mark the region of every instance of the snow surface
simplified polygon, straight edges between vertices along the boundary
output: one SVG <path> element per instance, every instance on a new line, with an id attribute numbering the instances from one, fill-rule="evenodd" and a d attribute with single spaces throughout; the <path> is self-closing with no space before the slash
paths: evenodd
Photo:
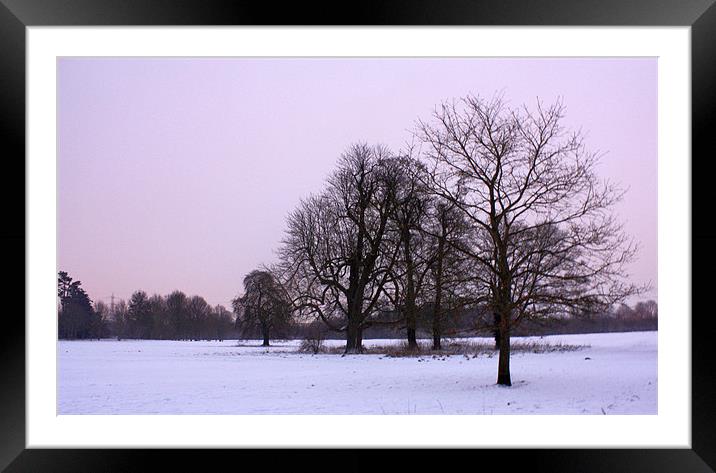
<path id="1" fill-rule="evenodd" d="M 267 349 L 252 341 L 196 342 L 170 341 L 59 341 L 58 346 L 58 414 L 599 414 L 657 414 L 657 331 L 514 338 L 514 342 L 532 340 L 551 344 L 590 345 L 578 351 L 542 353 L 513 353 L 511 361 L 513 387 L 496 386 L 497 357 L 490 355 L 466 358 L 462 355 L 434 358 L 429 355 L 413 358 L 395 358 L 378 355 L 297 354 L 298 341 L 280 342 Z M 399 343 L 403 340 L 365 340 L 364 345 Z"/>

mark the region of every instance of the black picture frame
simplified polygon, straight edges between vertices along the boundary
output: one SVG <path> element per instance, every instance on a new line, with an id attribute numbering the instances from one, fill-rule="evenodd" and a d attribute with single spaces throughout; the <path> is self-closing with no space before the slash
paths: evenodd
<path id="1" fill-rule="evenodd" d="M 716 115 L 716 17 L 715 0 L 590 0 L 553 0 L 537 2 L 526 0 L 435 0 L 365 1 L 346 4 L 339 2 L 287 2 L 279 6 L 269 2 L 229 0 L 0 0 L 0 135 L 4 144 L 2 196 L 4 223 L 0 236 L 0 245 L 16 270 L 9 273 L 5 294 L 18 294 L 25 286 L 25 208 L 16 196 L 25 194 L 25 28 L 29 26 L 56 25 L 448 25 L 691 26 L 692 106 L 692 254 L 699 254 L 692 267 L 692 449 L 579 449 L 463 450 L 450 452 L 450 462 L 473 462 L 476 467 L 497 461 L 508 469 L 517 468 L 554 472 L 713 471 L 716 466 L 716 379 L 712 365 L 712 341 L 716 334 L 710 313 L 696 310 L 705 304 L 712 280 L 707 272 L 715 263 L 716 232 L 710 224 L 711 174 L 700 169 L 712 159 L 710 119 Z M 25 341 L 24 298 L 13 297 L 19 307 L 4 310 L 0 341 L 0 363 L 3 383 L 0 392 L 0 467 L 12 471 L 142 471 L 157 460 L 168 468 L 187 470 L 226 462 L 265 463 L 268 456 L 271 469 L 320 469 L 318 461 L 327 468 L 356 471 L 384 465 L 385 451 L 353 450 L 267 452 L 252 450 L 222 450 L 26 449 L 25 410 Z M 390 452 L 398 457 L 402 469 L 446 468 L 447 452 L 403 451 Z M 704 269 L 701 278 L 696 269 Z"/>

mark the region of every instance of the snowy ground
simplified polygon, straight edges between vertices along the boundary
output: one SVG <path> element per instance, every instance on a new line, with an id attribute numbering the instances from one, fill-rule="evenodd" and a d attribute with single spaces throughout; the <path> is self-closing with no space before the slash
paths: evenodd
<path id="1" fill-rule="evenodd" d="M 269 349 L 244 341 L 204 342 L 150 341 L 60 341 L 58 345 L 58 414 L 600 414 L 657 414 L 657 332 L 628 333 L 568 335 L 515 339 L 591 346 L 577 351 L 545 353 L 515 353 L 511 360 L 513 386 L 508 388 L 496 386 L 497 357 L 485 355 L 468 359 L 460 354 L 438 359 L 427 356 L 416 358 L 392 358 L 379 355 L 311 355 L 295 353 L 299 341 L 279 343 Z M 365 345 L 397 342 L 383 340 L 366 340 Z"/>

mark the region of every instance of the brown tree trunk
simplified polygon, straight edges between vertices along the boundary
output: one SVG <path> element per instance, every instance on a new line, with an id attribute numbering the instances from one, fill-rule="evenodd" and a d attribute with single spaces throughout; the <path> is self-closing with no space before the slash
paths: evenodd
<path id="1" fill-rule="evenodd" d="M 356 349 L 356 335 L 355 330 L 350 322 L 349 323 L 346 332 L 346 343 L 345 347 L 344 354 L 354 353 Z"/>
<path id="2" fill-rule="evenodd" d="M 358 352 L 362 353 L 363 349 L 362 341 L 363 337 L 363 327 L 359 326 L 357 330 L 356 341 L 356 347 Z"/>
<path id="3" fill-rule="evenodd" d="M 344 354 L 353 353 L 361 353 L 361 348 L 362 338 L 361 327 L 363 295 L 363 288 L 357 280 L 357 271 L 355 267 L 355 263 L 351 263 L 349 290 L 347 294 L 347 305 L 348 313 L 346 314 L 348 320 L 346 330 L 346 345 Z"/>
<path id="4" fill-rule="evenodd" d="M 435 276 L 435 280 L 436 284 L 435 289 L 435 294 L 433 318 L 433 350 L 441 350 L 441 329 L 442 307 L 442 278 L 443 270 L 444 248 L 444 239 L 440 238 L 438 245 L 438 251 L 437 266 Z"/>
<path id="5" fill-rule="evenodd" d="M 496 311 L 494 311 L 493 314 L 494 331 L 493 331 L 495 343 L 495 349 L 500 351 L 501 343 L 501 330 L 500 326 L 501 322 L 500 314 Z"/>
<path id="6" fill-rule="evenodd" d="M 262 331 L 263 337 L 263 341 L 262 346 L 266 346 L 266 347 L 270 346 L 269 339 L 269 330 L 265 328 Z"/>
<path id="7" fill-rule="evenodd" d="M 407 332 L 408 348 L 412 350 L 414 350 L 418 348 L 416 336 L 416 330 L 413 325 L 413 327 L 408 327 Z M 414 325 L 414 321 L 413 319 L 413 323 Z"/>
<path id="8" fill-rule="evenodd" d="M 441 297 L 441 288 L 439 284 L 436 289 L 436 294 L 434 306 L 433 321 L 432 325 L 433 339 L 433 350 L 441 350 L 441 320 L 442 316 Z"/>
<path id="9" fill-rule="evenodd" d="M 344 354 L 359 353 L 361 352 L 361 346 L 359 341 L 361 337 L 360 332 L 360 325 L 353 320 L 349 320 L 346 332 L 346 345 L 345 349 Z"/>
<path id="10" fill-rule="evenodd" d="M 415 302 L 416 296 L 414 277 L 413 264 L 410 242 L 410 234 L 407 233 L 403 236 L 404 240 L 404 253 L 406 264 L 406 282 L 405 305 L 405 309 L 407 332 L 408 349 L 415 350 L 418 348 L 416 336 L 416 306 Z"/>
<path id="11" fill-rule="evenodd" d="M 508 321 L 509 317 L 502 315 L 500 322 L 500 342 L 498 368 L 498 374 L 497 385 L 511 386 L 510 363 L 510 338 Z"/>
<path id="12" fill-rule="evenodd" d="M 433 326 L 433 350 L 441 350 L 441 334 L 439 324 L 436 319 L 434 319 Z"/>

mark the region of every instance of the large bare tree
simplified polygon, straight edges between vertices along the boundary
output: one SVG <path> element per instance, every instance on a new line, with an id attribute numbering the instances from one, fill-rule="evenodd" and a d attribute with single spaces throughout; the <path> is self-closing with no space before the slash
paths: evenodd
<path id="1" fill-rule="evenodd" d="M 476 233 L 472 243 L 461 250 L 484 269 L 478 281 L 499 321 L 500 346 L 497 383 L 511 386 L 510 365 L 510 331 L 524 319 L 545 317 L 568 312 L 580 307 L 589 309 L 606 308 L 639 290 L 626 281 L 626 264 L 634 258 L 636 248 L 613 215 L 613 205 L 623 197 L 624 191 L 597 175 L 598 154 L 586 150 L 580 133 L 567 131 L 562 125 L 565 109 L 560 101 L 547 106 L 539 102 L 533 110 L 526 107 L 510 108 L 501 97 L 488 100 L 472 95 L 461 100 L 444 103 L 436 109 L 431 120 L 418 122 L 416 134 L 422 142 L 422 150 L 429 166 L 432 191 L 460 210 Z"/>
<path id="2" fill-rule="evenodd" d="M 388 243 L 389 220 L 394 211 L 396 182 L 396 165 L 390 152 L 385 147 L 357 144 L 350 147 L 340 158 L 337 170 L 329 177 L 325 191 L 302 201 L 299 207 L 289 215 L 286 235 L 280 250 L 282 280 L 293 297 L 293 306 L 299 313 L 317 316 L 332 328 L 346 333 L 346 353 L 361 352 L 362 332 L 371 318 L 379 312 L 386 282 L 389 278 L 399 248 Z"/>

